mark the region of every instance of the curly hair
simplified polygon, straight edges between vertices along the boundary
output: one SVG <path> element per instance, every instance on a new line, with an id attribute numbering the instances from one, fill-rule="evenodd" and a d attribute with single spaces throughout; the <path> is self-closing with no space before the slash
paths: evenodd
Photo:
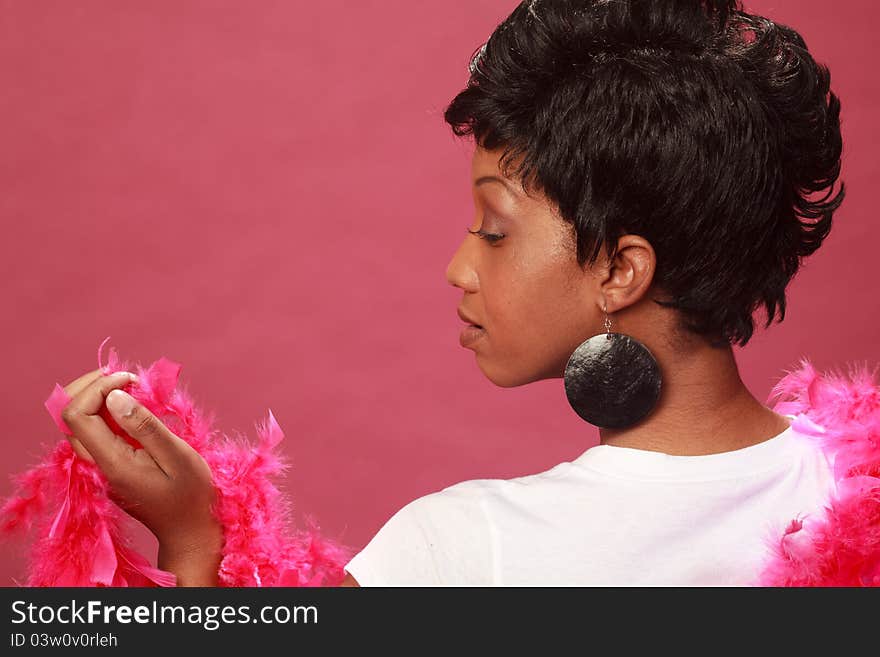
<path id="1" fill-rule="evenodd" d="M 843 182 L 833 194 L 841 165 L 840 100 L 830 89 L 830 71 L 813 60 L 802 37 L 788 26 L 743 11 L 736 0 L 531 0 L 522 2 L 471 57 L 469 81 L 446 108 L 444 118 L 458 137 L 469 135 L 484 149 L 502 148 L 501 171 L 520 180 L 526 189 L 540 189 L 575 230 L 579 265 L 594 264 L 603 243 L 610 259 L 615 256 L 618 237 L 631 232 L 648 240 L 656 252 L 655 289 L 667 297 L 653 302 L 680 310 L 681 328 L 712 339 L 711 345 L 747 344 L 754 331 L 753 312 L 764 304 L 768 327 L 779 310 L 779 322 L 785 318 L 785 288 L 799 269 L 802 258 L 816 251 L 831 230 L 832 216 L 844 198 Z"/>

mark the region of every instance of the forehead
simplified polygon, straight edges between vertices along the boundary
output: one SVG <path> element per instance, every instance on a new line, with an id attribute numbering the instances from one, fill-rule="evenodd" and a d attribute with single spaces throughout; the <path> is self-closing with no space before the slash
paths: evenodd
<path id="1" fill-rule="evenodd" d="M 491 151 L 476 146 L 474 150 L 471 169 L 472 177 L 472 183 L 476 184 L 480 182 L 485 183 L 487 178 L 493 178 L 502 179 L 504 186 L 513 196 L 520 200 L 526 199 L 527 195 L 519 180 L 503 175 L 500 166 L 500 161 L 503 154 L 503 148 Z M 503 185 L 495 183 L 500 190 Z"/>
<path id="2" fill-rule="evenodd" d="M 477 177 L 483 175 L 495 175 L 501 177 L 501 173 L 499 164 L 504 149 L 500 149 L 489 151 L 476 145 L 472 157 L 472 172 Z"/>

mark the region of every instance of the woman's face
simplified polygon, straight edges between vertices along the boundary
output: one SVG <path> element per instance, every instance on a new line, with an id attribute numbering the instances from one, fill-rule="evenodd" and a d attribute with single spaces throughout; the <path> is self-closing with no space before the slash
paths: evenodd
<path id="1" fill-rule="evenodd" d="M 473 350 L 480 370 L 498 386 L 512 387 L 547 378 L 562 377 L 569 356 L 582 341 L 602 330 L 601 294 L 598 281 L 590 269 L 583 270 L 576 261 L 574 227 L 559 218 L 554 206 L 542 196 L 527 197 L 521 185 L 501 175 L 498 164 L 502 151 L 489 151 L 476 147 L 472 162 L 472 189 L 476 214 L 468 229 L 504 236 L 497 241 L 467 233 L 447 267 L 446 279 L 464 292 L 459 309 L 469 320 L 483 329 L 468 329 L 462 339 L 462 345 Z"/>

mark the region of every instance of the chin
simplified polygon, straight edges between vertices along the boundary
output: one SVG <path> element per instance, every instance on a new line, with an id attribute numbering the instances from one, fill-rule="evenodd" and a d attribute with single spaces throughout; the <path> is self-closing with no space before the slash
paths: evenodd
<path id="1" fill-rule="evenodd" d="M 477 363 L 482 373 L 494 384 L 503 388 L 511 388 L 520 386 L 550 377 L 541 375 L 534 372 L 519 371 L 495 367 L 488 363 L 481 362 L 478 356 Z"/>

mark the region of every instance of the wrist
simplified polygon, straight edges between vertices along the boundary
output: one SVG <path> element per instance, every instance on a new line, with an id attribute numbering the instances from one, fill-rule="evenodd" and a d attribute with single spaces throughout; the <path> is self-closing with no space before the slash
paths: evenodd
<path id="1" fill-rule="evenodd" d="M 158 568 L 177 575 L 177 587 L 217 586 L 219 565 L 222 558 L 223 535 L 218 526 L 217 530 L 184 537 L 178 536 L 172 539 L 160 541 L 157 562 Z"/>

